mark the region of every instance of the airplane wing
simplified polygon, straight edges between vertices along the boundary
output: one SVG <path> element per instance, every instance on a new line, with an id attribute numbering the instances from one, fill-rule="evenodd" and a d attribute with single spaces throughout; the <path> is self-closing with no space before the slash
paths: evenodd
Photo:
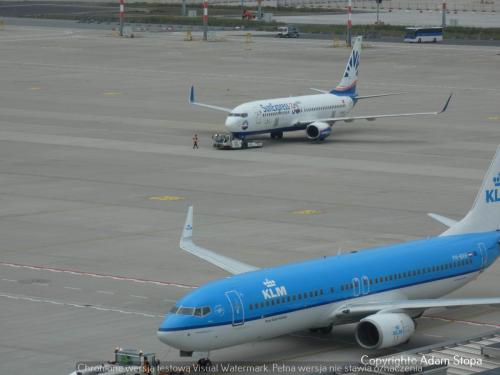
<path id="1" fill-rule="evenodd" d="M 209 262 L 222 269 L 232 274 L 238 274 L 257 270 L 258 268 L 216 253 L 212 250 L 206 249 L 197 245 L 192 241 L 193 223 L 193 207 L 190 205 L 187 215 L 179 246 L 181 249 Z"/>
<path id="2" fill-rule="evenodd" d="M 360 96 L 359 95 L 355 97 L 355 100 L 372 98 L 381 97 L 391 96 L 405 94 L 409 93 L 407 92 L 399 92 L 397 93 L 387 93 L 370 95 Z M 330 91 L 314 88 L 310 88 L 310 90 L 321 93 L 326 94 L 330 93 Z"/>
<path id="3" fill-rule="evenodd" d="M 430 308 L 447 307 L 445 308 L 483 305 L 500 305 L 500 297 L 489 297 L 485 298 L 474 298 L 452 299 L 432 299 L 410 300 L 400 300 L 381 302 L 377 301 L 362 303 L 357 303 L 347 304 L 335 310 L 330 318 L 335 319 L 349 318 L 349 316 L 358 317 L 367 316 L 372 314 L 386 312 L 398 312 L 406 310 L 422 310 Z"/>
<path id="4" fill-rule="evenodd" d="M 423 115 L 437 115 L 442 113 L 446 111 L 453 94 L 451 94 L 448 98 L 444 106 L 440 111 L 430 112 L 406 113 L 393 114 L 373 115 L 358 116 L 344 117 L 334 117 L 330 118 L 316 119 L 312 121 L 304 122 L 300 122 L 296 125 L 307 125 L 314 122 L 320 122 L 331 123 L 339 121 L 351 122 L 355 120 L 364 119 L 369 121 L 373 121 L 378 118 L 401 117 L 405 117 Z"/>
<path id="5" fill-rule="evenodd" d="M 190 104 L 199 106 L 212 109 L 221 111 L 229 113 L 232 111 L 230 110 L 232 109 L 223 107 L 212 105 L 201 103 L 195 102 L 194 86 L 191 86 L 188 102 Z"/>
<path id="6" fill-rule="evenodd" d="M 447 227 L 451 227 L 457 223 L 458 221 L 444 216 L 433 213 L 428 213 L 427 215 L 437 221 L 447 226 Z"/>

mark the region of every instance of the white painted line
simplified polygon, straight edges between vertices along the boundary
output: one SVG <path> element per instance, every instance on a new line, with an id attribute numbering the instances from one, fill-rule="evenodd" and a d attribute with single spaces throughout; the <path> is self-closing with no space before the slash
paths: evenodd
<path id="1" fill-rule="evenodd" d="M 424 333 L 423 335 L 425 336 L 437 338 L 442 338 L 445 336 L 430 334 Z"/>
<path id="2" fill-rule="evenodd" d="M 17 282 L 17 280 L 3 278 L 0 280 L 4 281 L 9 282 Z"/>
<path id="3" fill-rule="evenodd" d="M 97 293 L 110 295 L 114 295 L 114 292 L 110 291 L 101 290 L 97 290 Z"/>
<path id="4" fill-rule="evenodd" d="M 66 286 L 63 288 L 67 289 L 72 290 L 82 290 L 81 288 L 73 287 Z"/>
<path id="5" fill-rule="evenodd" d="M 138 295 L 132 295 L 131 293 L 130 297 L 142 299 L 147 299 L 150 297 Z"/>
<path id="6" fill-rule="evenodd" d="M 128 281 L 138 283 L 144 283 L 162 286 L 169 286 L 181 288 L 192 289 L 198 288 L 196 285 L 190 285 L 171 282 L 165 281 L 160 281 L 145 279 L 141 279 L 121 276 L 105 274 L 101 274 L 81 271 L 55 268 L 42 266 L 29 265 L 5 262 L 0 261 L 0 265 L 6 266 L 14 268 L 21 268 L 35 270 L 39 271 L 40 270 L 58 273 L 65 273 L 78 276 L 85 276 L 99 278 L 104 278 L 121 281 Z"/>
<path id="7" fill-rule="evenodd" d="M 22 295 L 0 294 L 0 298 L 5 298 L 13 300 L 19 300 L 33 302 L 44 303 L 61 306 L 66 306 L 78 308 L 92 309 L 105 312 L 110 312 L 131 315 L 135 315 L 144 317 L 155 318 L 164 318 L 164 315 L 155 315 L 155 314 L 136 311 L 128 311 L 110 307 L 97 306 L 86 304 L 67 302 L 58 301 L 40 298 Z"/>

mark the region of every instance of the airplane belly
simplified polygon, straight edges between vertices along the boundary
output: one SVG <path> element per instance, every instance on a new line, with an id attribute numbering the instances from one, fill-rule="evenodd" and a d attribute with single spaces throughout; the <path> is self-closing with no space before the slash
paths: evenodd
<path id="1" fill-rule="evenodd" d="M 325 306 L 318 307 L 262 318 L 256 320 L 248 321 L 241 325 L 234 326 L 230 324 L 226 325 L 200 329 L 188 330 L 176 333 L 178 335 L 179 349 L 189 351 L 208 351 L 260 340 L 272 338 L 298 331 L 310 328 L 317 325 L 318 319 L 323 315 L 323 310 Z"/>

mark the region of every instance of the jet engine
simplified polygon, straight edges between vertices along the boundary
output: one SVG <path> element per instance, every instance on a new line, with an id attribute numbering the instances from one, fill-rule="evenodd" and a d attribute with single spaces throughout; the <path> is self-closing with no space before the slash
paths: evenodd
<path id="1" fill-rule="evenodd" d="M 311 140 L 323 140 L 330 135 L 331 131 L 331 126 L 328 124 L 324 122 L 313 122 L 307 126 L 306 131 L 307 137 Z"/>
<path id="2" fill-rule="evenodd" d="M 382 313 L 368 316 L 360 321 L 355 330 L 355 336 L 356 340 L 361 347 L 368 349 L 380 349 L 394 346 L 407 342 L 415 330 L 415 325 L 413 320 L 407 315 L 403 313 Z"/>

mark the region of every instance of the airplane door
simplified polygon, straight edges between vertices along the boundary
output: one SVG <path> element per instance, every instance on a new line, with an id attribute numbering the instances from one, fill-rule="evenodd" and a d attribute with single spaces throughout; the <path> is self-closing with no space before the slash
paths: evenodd
<path id="1" fill-rule="evenodd" d="M 486 247 L 484 243 L 480 243 L 479 242 L 478 247 L 480 251 L 481 259 L 482 263 L 481 264 L 481 269 L 483 269 L 486 267 L 488 260 L 488 256 Z"/>
<path id="2" fill-rule="evenodd" d="M 361 292 L 361 286 L 359 278 L 358 279 L 357 277 L 352 279 L 353 293 L 355 297 L 359 296 Z"/>
<path id="3" fill-rule="evenodd" d="M 256 116 L 256 124 L 259 125 L 262 123 L 262 113 L 259 109 L 259 111 L 257 111 Z"/>
<path id="4" fill-rule="evenodd" d="M 240 293 L 236 291 L 232 290 L 225 293 L 225 294 L 229 301 L 231 306 L 232 312 L 232 326 L 244 325 L 244 311 L 243 304 Z"/>
<path id="5" fill-rule="evenodd" d="M 365 295 L 369 293 L 369 287 L 370 289 L 369 280 L 367 276 L 363 276 L 362 279 L 362 294 Z"/>

